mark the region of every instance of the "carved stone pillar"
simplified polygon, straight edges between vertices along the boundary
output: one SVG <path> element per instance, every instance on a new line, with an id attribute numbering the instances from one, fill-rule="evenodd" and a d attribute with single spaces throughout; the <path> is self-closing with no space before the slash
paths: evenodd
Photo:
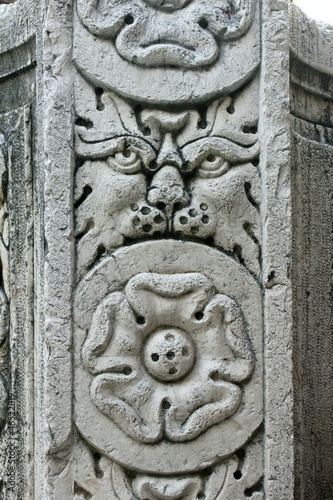
<path id="1" fill-rule="evenodd" d="M 331 447 L 333 438 L 331 270 L 332 250 L 332 176 L 333 114 L 332 28 L 317 26 L 286 0 L 22 0 L 0 8 L 0 211 L 0 355 L 1 495 L 8 500 L 260 500 L 331 500 L 333 495 Z"/>

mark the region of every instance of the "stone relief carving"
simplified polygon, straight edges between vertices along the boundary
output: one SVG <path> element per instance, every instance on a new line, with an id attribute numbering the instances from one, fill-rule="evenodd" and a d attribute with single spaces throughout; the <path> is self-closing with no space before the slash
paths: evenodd
<path id="1" fill-rule="evenodd" d="M 153 476 L 127 470 L 89 447 L 82 439 L 77 441 L 75 461 L 76 465 L 76 481 L 74 489 L 74 500 L 87 500 L 92 498 L 96 500 L 195 500 L 221 500 L 228 498 L 243 500 L 250 497 L 256 500 L 263 499 L 262 465 L 263 461 L 260 432 L 245 449 L 240 449 L 230 458 L 218 465 L 204 470 L 201 475 L 195 474 L 183 475 L 176 477 L 164 476 Z"/>
<path id="2" fill-rule="evenodd" d="M 101 260 L 78 285 L 75 294 L 75 420 L 79 433 L 90 445 L 104 455 L 128 468 L 151 474 L 185 474 L 204 469 L 227 457 L 245 444 L 261 423 L 262 338 L 261 315 L 261 292 L 255 279 L 234 259 L 200 243 L 169 240 L 149 241 L 122 248 Z M 193 260 L 188 259 L 188 255 L 196 256 Z M 177 454 L 177 463 L 172 459 Z"/>
<path id="3" fill-rule="evenodd" d="M 260 278 L 260 193 L 258 123 L 258 70 L 259 60 L 258 13 L 254 1 L 219 2 L 191 0 L 77 1 L 74 18 L 74 60 L 77 70 L 75 97 L 76 118 L 75 135 L 76 164 L 74 186 L 76 281 L 74 308 L 75 465 L 74 500 L 108 498 L 126 500 L 247 498 L 262 498 L 262 452 L 259 429 L 262 419 L 262 323 Z"/>
<path id="4" fill-rule="evenodd" d="M 147 67 L 172 66 L 183 68 L 201 68 L 215 63 L 218 58 L 221 47 L 225 41 L 235 40 L 242 36 L 248 29 L 253 19 L 254 7 L 254 0 L 221 0 L 217 2 L 213 0 L 173 0 L 169 1 L 159 0 L 119 0 L 115 2 L 90 0 L 78 0 L 77 7 L 79 16 L 84 25 L 95 35 L 112 41 L 120 57 L 130 62 Z"/>
<path id="5" fill-rule="evenodd" d="M 9 324 L 8 285 L 7 273 L 8 265 L 8 248 L 9 244 L 8 237 L 8 225 L 7 200 L 8 166 L 7 168 L 8 156 L 7 143 L 3 134 L 0 134 L 0 429 L 5 421 L 7 413 L 7 400 L 8 396 L 7 392 L 8 376 L 8 344 Z"/>
<path id="6" fill-rule="evenodd" d="M 250 104 L 256 92 L 256 84 L 252 83 L 236 99 L 227 98 L 212 102 L 203 112 L 191 109 L 179 112 L 143 108 L 138 110 L 114 94 L 97 89 L 97 99 L 92 88 L 79 76 L 77 88 L 77 104 L 76 149 L 83 163 L 77 168 L 75 197 L 76 209 L 76 235 L 78 254 L 78 276 L 82 276 L 102 254 L 132 241 L 161 237 L 168 237 L 199 240 L 233 253 L 257 276 L 260 271 L 259 259 L 260 251 L 260 181 L 257 167 L 259 152 L 256 109 Z M 244 114 L 244 99 L 249 105 Z M 92 100 L 96 102 L 95 110 L 91 106 Z"/>
<path id="7" fill-rule="evenodd" d="M 167 438 L 170 442 L 180 442 L 193 440 L 213 425 L 221 423 L 238 409 L 242 398 L 242 391 L 238 384 L 245 381 L 252 374 L 254 361 L 241 311 L 235 302 L 226 296 L 214 294 L 212 283 L 199 273 L 172 275 L 162 275 L 151 273 L 142 273 L 132 278 L 127 284 L 123 293 L 116 292 L 107 297 L 98 307 L 93 317 L 88 336 L 82 348 L 82 356 L 85 367 L 94 376 L 90 391 L 92 400 L 99 410 L 110 418 L 128 435 L 139 442 L 155 443 Z"/>
<path id="8" fill-rule="evenodd" d="M 258 14 L 255 0 L 179 0 L 166 1 L 152 0 L 119 0 L 115 1 L 77 0 L 74 27 L 74 60 L 81 73 L 93 83 L 115 91 L 124 97 L 152 104 L 182 103 L 186 105 L 190 102 L 204 102 L 236 90 L 253 76 L 259 64 L 259 45 Z M 130 78 L 123 77 L 130 74 Z"/>

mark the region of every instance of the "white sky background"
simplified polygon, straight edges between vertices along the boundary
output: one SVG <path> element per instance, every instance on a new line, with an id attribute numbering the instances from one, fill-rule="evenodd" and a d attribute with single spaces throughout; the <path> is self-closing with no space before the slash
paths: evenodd
<path id="1" fill-rule="evenodd" d="M 293 0 L 308 16 L 317 20 L 326 22 L 333 25 L 333 0 Z"/>

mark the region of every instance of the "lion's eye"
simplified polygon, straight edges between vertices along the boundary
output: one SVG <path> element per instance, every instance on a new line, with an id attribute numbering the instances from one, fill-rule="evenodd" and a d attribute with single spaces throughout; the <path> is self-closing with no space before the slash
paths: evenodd
<path id="1" fill-rule="evenodd" d="M 115 160 L 120 164 L 126 167 L 129 166 L 133 165 L 138 159 L 138 157 L 137 153 L 129 148 L 125 148 L 122 152 L 118 153 L 115 154 Z"/>
<path id="2" fill-rule="evenodd" d="M 217 153 L 209 153 L 203 160 L 200 165 L 198 171 L 199 175 L 204 178 L 214 178 L 219 176 L 225 173 L 229 168 L 229 162 L 227 161 Z"/>
<path id="3" fill-rule="evenodd" d="M 118 152 L 114 153 L 114 155 L 109 157 L 108 160 L 109 165 L 113 168 L 118 172 L 128 174 L 133 174 L 139 172 L 141 169 L 141 159 L 139 155 L 138 150 L 134 146 L 130 145 L 131 146 L 125 146 L 123 150 Z"/>

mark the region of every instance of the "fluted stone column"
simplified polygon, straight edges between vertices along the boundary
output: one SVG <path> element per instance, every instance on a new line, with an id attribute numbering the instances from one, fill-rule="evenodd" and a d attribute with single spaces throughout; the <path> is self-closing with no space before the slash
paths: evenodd
<path id="1" fill-rule="evenodd" d="M 286 0 L 19 0 L 0 9 L 0 497 L 9 500 L 260 500 L 331 500 L 333 496 L 332 270 L 333 44 L 332 27 L 317 24 Z"/>

